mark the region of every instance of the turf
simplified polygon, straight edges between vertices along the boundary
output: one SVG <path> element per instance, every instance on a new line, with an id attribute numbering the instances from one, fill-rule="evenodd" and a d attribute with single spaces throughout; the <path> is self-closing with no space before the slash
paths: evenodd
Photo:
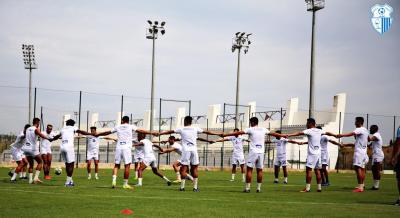
<path id="1" fill-rule="evenodd" d="M 65 173 L 59 176 L 53 175 L 53 179 L 42 184 L 28 185 L 26 181 L 19 181 L 12 185 L 7 176 L 8 169 L 0 167 L 0 202 L 0 217 L 123 217 L 128 215 L 121 215 L 120 210 L 129 209 L 133 211 L 132 217 L 399 217 L 400 207 L 391 205 L 397 197 L 396 181 L 393 175 L 384 175 L 381 184 L 382 188 L 378 191 L 367 191 L 363 193 L 351 193 L 352 188 L 356 185 L 354 174 L 341 174 L 331 173 L 331 186 L 323 189 L 323 193 L 316 193 L 316 184 L 312 184 L 312 193 L 298 193 L 304 186 L 304 173 L 290 173 L 289 178 L 289 184 L 272 184 L 272 173 L 264 173 L 263 193 L 255 193 L 255 182 L 251 193 L 242 193 L 243 187 L 242 181 L 229 182 L 230 172 L 200 172 L 199 185 L 200 193 L 191 192 L 192 184 L 187 182 L 186 192 L 178 192 L 178 185 L 167 186 L 160 178 L 154 176 L 150 171 L 146 171 L 143 180 L 144 186 L 130 191 L 121 188 L 121 173 L 118 179 L 118 186 L 115 190 L 110 188 L 111 178 L 111 170 L 100 170 L 100 180 L 87 180 L 84 169 L 79 169 L 75 171 L 74 179 L 76 186 L 72 188 L 64 188 Z M 171 171 L 163 171 L 169 178 L 173 179 L 175 174 Z M 367 186 L 369 187 L 372 182 L 368 172 Z M 135 184 L 134 180 L 130 178 L 130 183 Z M 237 175 L 239 181 L 241 176 Z"/>

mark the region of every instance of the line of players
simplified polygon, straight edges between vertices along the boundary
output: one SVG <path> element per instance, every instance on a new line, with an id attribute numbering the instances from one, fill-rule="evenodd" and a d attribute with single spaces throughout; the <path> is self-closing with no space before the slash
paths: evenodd
<path id="1" fill-rule="evenodd" d="M 49 175 L 52 160 L 51 153 L 51 141 L 61 139 L 60 151 L 65 163 L 67 175 L 65 186 L 70 187 L 75 186 L 72 177 L 75 159 L 74 146 L 75 132 L 87 138 L 88 142 L 87 161 L 88 179 L 91 179 L 91 160 L 94 159 L 95 167 L 95 178 L 98 180 L 99 140 L 103 139 L 116 141 L 115 162 L 112 179 L 112 188 L 116 187 L 117 173 L 122 161 L 125 167 L 123 189 L 133 189 L 128 183 L 130 168 L 132 161 L 131 147 L 135 147 L 135 176 L 138 180 L 137 186 L 142 186 L 143 172 L 147 167 L 151 167 L 154 174 L 165 180 L 167 184 L 171 185 L 171 181 L 157 170 L 156 162 L 153 147 L 159 148 L 160 153 L 175 152 L 182 157 L 172 164 L 178 178 L 173 182 L 180 183 L 180 190 L 185 191 L 185 180 L 193 180 L 193 191 L 198 192 L 198 170 L 199 160 L 197 150 L 197 140 L 213 143 L 227 141 L 231 141 L 233 145 L 232 166 L 232 176 L 231 181 L 235 181 L 236 165 L 240 166 L 242 174 L 242 179 L 245 184 L 244 192 L 250 192 L 250 188 L 253 168 L 257 170 L 257 192 L 261 192 L 263 174 L 265 143 L 276 143 L 277 153 L 274 163 L 274 172 L 275 178 L 274 183 L 278 183 L 279 169 L 283 167 L 284 177 L 284 184 L 288 183 L 286 164 L 286 143 L 308 144 L 306 167 L 306 186 L 302 192 L 310 192 L 312 172 L 314 169 L 317 179 L 317 191 L 321 192 L 321 186 L 330 186 L 327 168 L 329 164 L 328 142 L 342 147 L 349 146 L 354 146 L 355 151 L 353 161 L 357 177 L 358 185 L 352 192 L 364 192 L 365 166 L 368 162 L 367 147 L 369 140 L 373 149 L 373 175 L 374 181 L 373 190 L 379 189 L 380 173 L 383 159 L 382 140 L 376 125 L 372 125 L 369 132 L 363 125 L 364 121 L 362 117 L 357 117 L 355 121 L 356 128 L 353 132 L 345 134 L 335 134 L 323 131 L 321 127 L 315 127 L 315 120 L 311 118 L 307 120 L 307 129 L 301 132 L 290 134 L 283 134 L 279 131 L 271 132 L 266 128 L 258 127 L 258 119 L 254 117 L 250 119 L 250 127 L 242 131 L 236 129 L 231 133 L 227 134 L 207 131 L 191 126 L 193 119 L 189 116 L 184 118 L 184 127 L 169 131 L 159 132 L 143 130 L 129 124 L 129 116 L 122 117 L 122 123 L 109 131 L 97 133 L 95 127 L 91 127 L 91 133 L 76 128 L 73 120 L 66 121 L 66 126 L 57 134 L 52 131 L 52 126 L 48 125 L 44 134 L 39 129 L 40 120 L 34 117 L 32 126 L 26 125 L 23 132 L 18 135 L 16 141 L 11 146 L 12 156 L 18 165 L 12 175 L 11 182 L 15 181 L 18 173 L 22 179 L 27 176 L 23 173 L 25 168 L 29 164 L 29 183 L 34 184 L 43 182 L 38 178 L 43 167 L 45 179 L 52 179 Z M 146 134 L 158 135 L 180 134 L 182 139 L 177 139 L 173 136 L 169 137 L 168 143 L 172 146 L 166 149 L 157 145 L 167 141 L 151 141 L 146 138 Z M 355 136 L 355 144 L 341 144 L 326 137 L 333 136 L 337 138 Z M 246 173 L 244 168 L 245 160 L 243 150 L 243 141 L 248 141 L 250 145 Z M 217 135 L 224 138 L 214 141 L 198 138 L 199 133 L 211 135 Z M 288 137 L 303 136 L 307 136 L 308 142 L 301 142 L 287 139 Z M 138 132 L 138 142 L 133 144 L 133 132 Z M 38 137 L 42 138 L 41 154 L 39 152 L 39 145 L 36 141 Z M 33 165 L 34 159 L 37 163 L 35 175 L 33 178 Z M 275 136 L 274 140 L 270 141 L 266 140 L 266 135 Z M 102 136 L 117 134 L 117 139 Z M 239 135 L 249 135 L 249 141 Z M 175 141 L 181 141 L 181 145 Z"/>

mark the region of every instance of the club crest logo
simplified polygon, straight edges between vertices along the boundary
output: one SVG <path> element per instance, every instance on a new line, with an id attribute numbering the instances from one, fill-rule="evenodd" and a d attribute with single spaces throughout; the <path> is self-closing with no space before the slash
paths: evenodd
<path id="1" fill-rule="evenodd" d="M 382 5 L 376 4 L 371 8 L 372 16 L 371 20 L 372 24 L 376 31 L 382 35 L 389 30 L 392 24 L 393 20 L 391 17 L 391 13 L 393 12 L 393 8 L 390 5 L 386 4 Z"/>

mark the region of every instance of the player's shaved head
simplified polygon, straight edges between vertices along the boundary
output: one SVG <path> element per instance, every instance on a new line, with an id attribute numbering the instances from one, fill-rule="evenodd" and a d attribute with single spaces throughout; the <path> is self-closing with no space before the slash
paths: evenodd
<path id="1" fill-rule="evenodd" d="M 98 129 L 94 126 L 90 127 L 91 130 L 95 130 Z"/>
<path id="2" fill-rule="evenodd" d="M 26 124 L 24 127 L 24 130 L 28 129 L 28 128 L 32 126 L 30 124 Z"/>
<path id="3" fill-rule="evenodd" d="M 193 118 L 190 116 L 186 116 L 184 119 L 184 126 L 188 126 L 192 124 L 192 122 Z"/>
<path id="4" fill-rule="evenodd" d="M 371 125 L 370 128 L 370 134 L 374 134 L 374 133 L 378 132 L 379 129 L 377 125 Z"/>
<path id="5" fill-rule="evenodd" d="M 253 126 L 257 126 L 259 121 L 258 122 L 258 118 L 256 117 L 251 117 L 249 121 L 250 121 L 250 124 L 253 128 Z"/>
<path id="6" fill-rule="evenodd" d="M 364 123 L 364 118 L 362 117 L 356 117 L 355 120 L 355 125 L 358 126 L 362 126 Z"/>
<path id="7" fill-rule="evenodd" d="M 124 123 L 129 123 L 129 117 L 127 116 L 123 116 L 121 122 Z"/>
<path id="8" fill-rule="evenodd" d="M 316 128 L 322 130 L 322 127 L 321 126 L 317 126 Z"/>
<path id="9" fill-rule="evenodd" d="M 39 124 L 40 123 L 40 119 L 38 118 L 33 118 L 33 122 L 32 120 L 33 125 Z"/>
<path id="10" fill-rule="evenodd" d="M 240 131 L 237 127 L 236 129 L 235 127 L 234 132 L 236 132 Z"/>
<path id="11" fill-rule="evenodd" d="M 307 121 L 307 125 L 306 123 L 307 127 L 308 128 L 314 128 L 316 124 L 316 122 L 314 118 L 308 118 Z"/>
<path id="12" fill-rule="evenodd" d="M 139 141 L 145 138 L 146 136 L 146 134 L 142 133 L 138 133 L 138 139 Z"/>
<path id="13" fill-rule="evenodd" d="M 75 121 L 71 119 L 70 119 L 66 121 L 66 126 L 74 126 L 75 125 Z"/>

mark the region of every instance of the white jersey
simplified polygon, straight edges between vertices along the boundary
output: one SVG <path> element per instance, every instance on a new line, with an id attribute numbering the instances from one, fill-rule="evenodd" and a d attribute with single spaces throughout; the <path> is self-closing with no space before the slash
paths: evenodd
<path id="1" fill-rule="evenodd" d="M 321 147 L 321 153 L 327 154 L 328 152 L 328 144 L 329 140 L 328 136 L 324 135 L 323 136 L 322 134 L 320 143 Z"/>
<path id="2" fill-rule="evenodd" d="M 235 136 L 231 136 L 230 138 L 229 136 L 229 140 L 232 142 L 233 146 L 233 154 L 236 155 L 243 155 L 243 141 L 245 140 L 244 138 L 240 136 L 236 137 Z"/>
<path id="3" fill-rule="evenodd" d="M 76 132 L 78 129 L 78 127 L 72 126 L 64 126 L 66 127 L 62 128 L 60 132 L 61 136 L 61 142 L 60 149 L 63 150 L 74 150 L 74 136 Z"/>
<path id="4" fill-rule="evenodd" d="M 17 149 L 21 149 L 23 146 L 25 142 L 25 136 L 22 130 L 17 136 L 15 142 L 10 146 L 13 148 Z"/>
<path id="5" fill-rule="evenodd" d="M 122 124 L 114 127 L 111 131 L 113 133 L 117 133 L 118 140 L 117 143 L 116 148 L 123 149 L 131 148 L 132 146 L 133 135 L 132 137 L 133 131 L 137 131 L 137 127 L 134 125 L 126 124 Z"/>
<path id="6" fill-rule="evenodd" d="M 308 155 L 320 155 L 321 153 L 321 135 L 326 133 L 322 130 L 315 128 L 311 128 L 303 131 L 303 133 L 307 136 L 308 140 Z"/>
<path id="7" fill-rule="evenodd" d="M 287 138 L 281 138 L 279 139 L 273 139 L 272 142 L 275 143 L 276 143 L 276 150 L 277 154 L 276 155 L 278 159 L 281 158 L 285 158 L 286 156 L 286 147 L 288 140 Z"/>
<path id="8" fill-rule="evenodd" d="M 384 154 L 382 149 L 383 141 L 381 136 L 379 132 L 374 133 L 373 136 L 378 140 L 376 141 L 372 141 L 371 146 L 372 144 L 373 156 L 374 157 L 384 157 Z"/>
<path id="9" fill-rule="evenodd" d="M 186 126 L 186 127 L 175 129 L 177 130 L 174 130 L 175 133 L 180 134 L 181 138 L 182 146 L 182 150 L 185 151 L 197 151 L 197 142 L 198 134 L 203 132 L 203 130 L 201 128 L 189 126 Z"/>
<path id="10" fill-rule="evenodd" d="M 34 126 L 29 127 L 26 131 L 26 140 L 25 142 L 26 146 L 31 146 L 29 147 L 34 148 L 36 146 L 37 142 L 37 136 L 35 132 L 37 128 Z"/>
<path id="11" fill-rule="evenodd" d="M 99 140 L 103 137 L 96 137 L 91 135 L 87 135 L 89 136 L 86 136 L 86 138 L 88 145 L 88 149 L 89 153 L 91 151 L 98 151 L 99 149 Z"/>
<path id="12" fill-rule="evenodd" d="M 42 147 L 50 149 L 52 144 L 49 140 L 46 139 L 42 139 L 41 144 Z M 55 132 L 51 131 L 50 133 L 44 132 L 43 133 L 44 135 L 50 139 L 54 138 L 56 136 Z"/>
<path id="13" fill-rule="evenodd" d="M 180 143 L 175 142 L 172 146 L 172 148 L 174 148 L 176 153 L 179 153 L 177 154 L 182 155 L 182 145 L 178 144 Z"/>
<path id="14" fill-rule="evenodd" d="M 367 129 L 363 127 L 359 127 L 361 128 L 356 128 L 353 132 L 356 136 L 355 135 L 356 140 L 355 143 L 355 152 L 353 153 L 357 153 L 361 155 L 367 155 L 367 149 L 368 139 L 369 133 Z"/>
<path id="15" fill-rule="evenodd" d="M 148 139 L 144 139 L 139 142 L 143 143 L 144 158 L 146 159 L 150 159 L 155 158 L 153 147 L 153 143 L 149 140 Z"/>
<path id="16" fill-rule="evenodd" d="M 250 152 L 257 153 L 259 154 L 264 153 L 265 147 L 265 138 L 266 134 L 268 134 L 271 132 L 267 129 L 262 127 L 251 127 L 245 129 L 244 132 L 249 135 L 250 145 Z"/>

